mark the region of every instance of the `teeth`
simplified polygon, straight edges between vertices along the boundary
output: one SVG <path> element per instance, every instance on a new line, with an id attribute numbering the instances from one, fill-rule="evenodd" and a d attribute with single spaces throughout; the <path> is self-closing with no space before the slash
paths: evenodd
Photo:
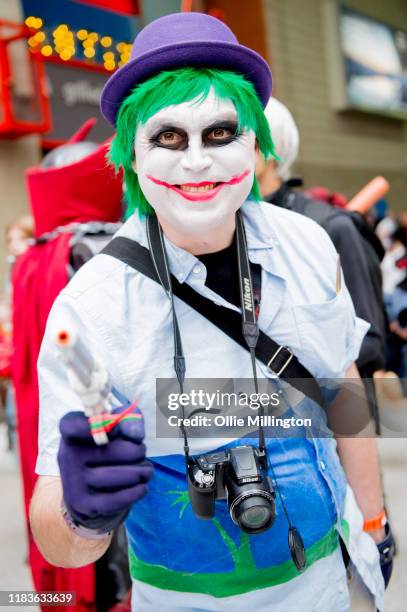
<path id="1" fill-rule="evenodd" d="M 197 187 L 193 186 L 184 185 L 180 185 L 180 189 L 186 192 L 194 193 L 198 193 L 207 192 L 215 188 L 215 183 L 211 183 L 204 186 Z"/>

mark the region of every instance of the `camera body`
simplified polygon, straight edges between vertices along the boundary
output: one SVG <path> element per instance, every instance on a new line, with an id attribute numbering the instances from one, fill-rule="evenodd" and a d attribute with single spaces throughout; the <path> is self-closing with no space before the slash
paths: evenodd
<path id="1" fill-rule="evenodd" d="M 232 448 L 227 451 L 222 451 L 188 458 L 187 467 L 187 480 L 192 509 L 197 518 L 209 519 L 214 516 L 216 500 L 227 500 L 232 520 L 244 531 L 248 533 L 259 533 L 271 527 L 274 522 L 275 514 L 275 494 L 271 480 L 267 473 L 267 458 L 264 450 L 247 445 Z"/>

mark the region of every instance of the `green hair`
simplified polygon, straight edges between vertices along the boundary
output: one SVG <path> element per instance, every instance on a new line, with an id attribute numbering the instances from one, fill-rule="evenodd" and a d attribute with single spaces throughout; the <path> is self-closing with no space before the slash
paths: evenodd
<path id="1" fill-rule="evenodd" d="M 221 99 L 231 99 L 237 111 L 239 129 L 251 129 L 255 133 L 260 151 L 266 160 L 272 157 L 277 159 L 270 133 L 268 122 L 254 87 L 243 75 L 233 72 L 216 69 L 187 67 L 173 70 L 163 71 L 140 84 L 136 86 L 122 103 L 117 116 L 116 134 L 112 142 L 109 154 L 109 159 L 116 169 L 123 168 L 127 192 L 126 196 L 127 206 L 126 218 L 138 208 L 140 216 L 151 214 L 153 210 L 141 190 L 137 175 L 133 170 L 134 154 L 134 139 L 138 123 L 144 124 L 152 116 L 165 107 L 186 102 L 196 98 L 198 104 L 206 99 L 212 86 L 217 97 Z M 255 176 L 250 196 L 258 201 L 262 199 Z"/>

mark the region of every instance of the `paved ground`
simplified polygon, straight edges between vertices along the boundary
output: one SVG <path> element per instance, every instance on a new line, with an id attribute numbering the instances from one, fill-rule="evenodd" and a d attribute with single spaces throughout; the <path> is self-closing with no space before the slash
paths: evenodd
<path id="1" fill-rule="evenodd" d="M 6 450 L 7 446 L 5 426 L 1 422 L 0 427 L 0 537 L 0 590 L 32 590 L 33 588 L 29 571 L 26 561 L 26 537 L 23 513 L 22 490 L 16 457 Z M 13 610 L 32 612 L 37 612 L 38 606 L 26 607 L 9 608 Z"/>
<path id="2" fill-rule="evenodd" d="M 0 553 L 0 590 L 28 590 L 33 588 L 26 563 L 25 532 L 22 508 L 22 495 L 17 463 L 13 455 L 6 451 L 6 439 L 4 425 L 0 424 Z M 386 595 L 386 612 L 407 612 L 407 531 L 406 527 L 407 505 L 407 439 L 386 439 L 380 441 L 380 449 L 383 460 L 384 480 L 388 506 L 390 510 L 392 523 L 398 542 L 398 555 L 395 569 L 391 584 Z M 37 612 L 37 607 L 17 607 L 20 612 Z"/>
<path id="3" fill-rule="evenodd" d="M 398 553 L 395 563 L 395 567 L 391 582 L 386 593 L 386 612 L 407 612 L 407 532 L 406 526 L 407 508 L 407 438 L 399 439 L 388 439 L 379 440 L 379 446 L 382 458 L 383 474 L 385 493 L 393 530 L 397 539 Z"/>

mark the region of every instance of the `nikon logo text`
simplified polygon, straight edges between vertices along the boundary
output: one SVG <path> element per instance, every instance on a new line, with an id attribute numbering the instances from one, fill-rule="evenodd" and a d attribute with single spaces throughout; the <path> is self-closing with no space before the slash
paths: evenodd
<path id="1" fill-rule="evenodd" d="M 244 289 L 244 293 L 243 297 L 245 309 L 249 311 L 252 311 L 252 303 L 250 285 L 250 281 L 249 279 L 244 277 L 243 280 Z"/>

